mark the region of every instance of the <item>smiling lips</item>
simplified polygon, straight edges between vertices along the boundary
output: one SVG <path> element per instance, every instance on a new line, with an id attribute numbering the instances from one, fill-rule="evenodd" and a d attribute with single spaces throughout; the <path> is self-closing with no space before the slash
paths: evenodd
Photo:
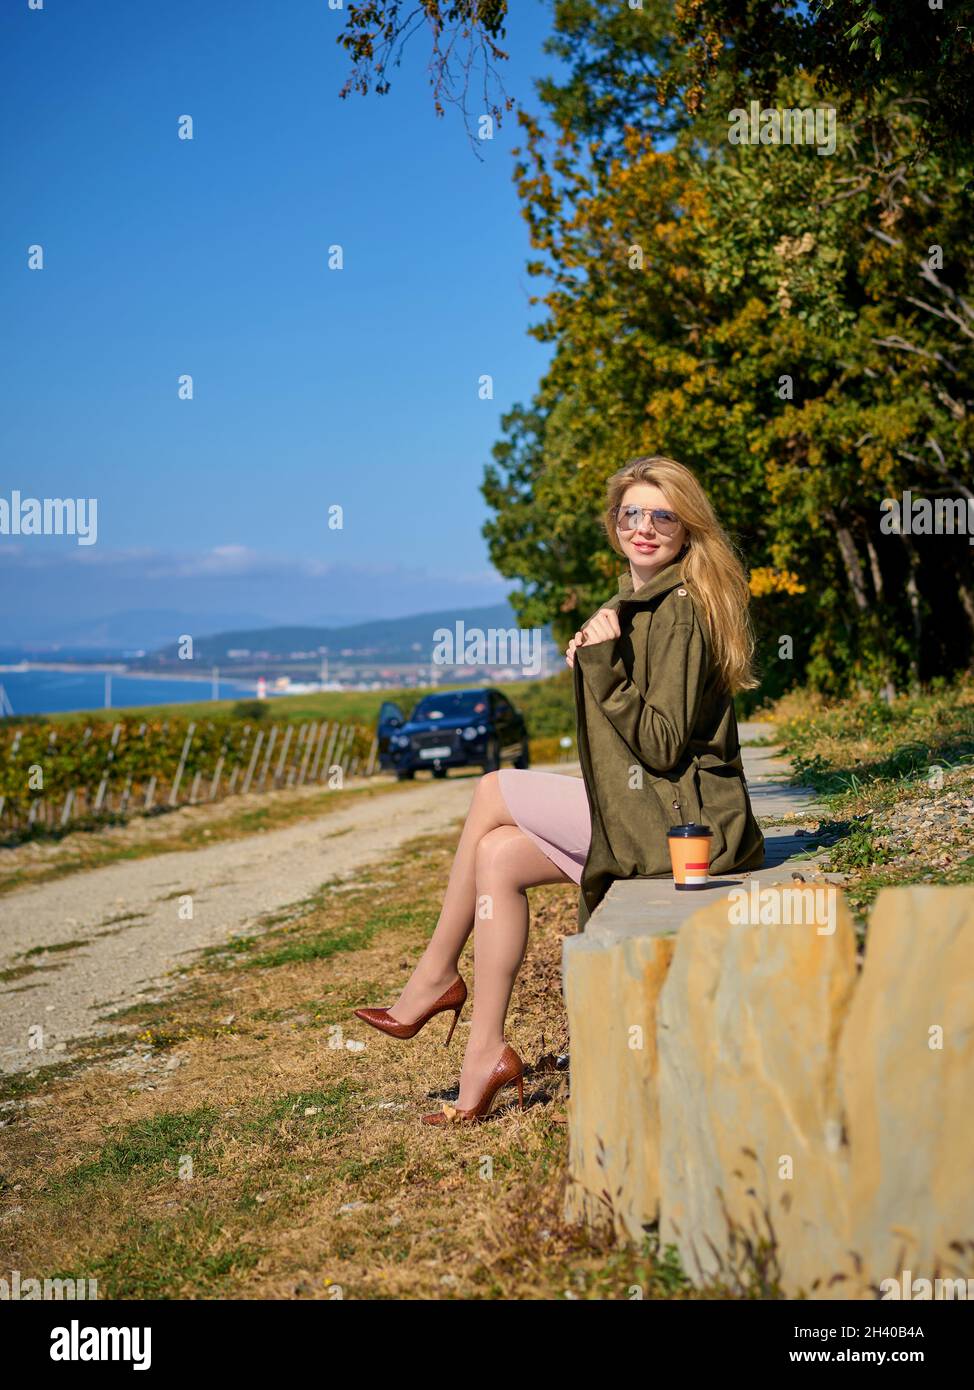
<path id="1" fill-rule="evenodd" d="M 650 553 L 659 548 L 657 543 L 638 543 L 634 542 L 633 545 L 638 550 Z"/>

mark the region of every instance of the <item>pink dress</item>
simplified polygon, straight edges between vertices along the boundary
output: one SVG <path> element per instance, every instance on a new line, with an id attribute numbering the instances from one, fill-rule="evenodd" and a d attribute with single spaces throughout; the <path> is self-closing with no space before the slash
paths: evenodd
<path id="1" fill-rule="evenodd" d="M 498 771 L 500 791 L 518 827 L 533 840 L 549 859 L 576 883 L 580 883 L 591 840 L 591 819 L 586 789 L 583 778 L 548 772 L 505 768 Z"/>

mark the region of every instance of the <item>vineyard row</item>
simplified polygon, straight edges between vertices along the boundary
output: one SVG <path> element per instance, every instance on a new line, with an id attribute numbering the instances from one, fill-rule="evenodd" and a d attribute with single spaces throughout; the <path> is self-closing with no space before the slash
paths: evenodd
<path id="1" fill-rule="evenodd" d="M 283 722 L 262 725 L 171 721 L 134 726 L 123 722 L 80 730 L 31 725 L 16 728 L 0 748 L 0 829 L 8 834 L 69 827 L 72 823 L 150 813 L 161 808 L 221 800 L 232 795 L 317 784 L 342 785 L 347 777 L 370 776 L 376 769 L 377 741 L 370 729 L 334 721 L 311 721 L 298 725 Z"/>

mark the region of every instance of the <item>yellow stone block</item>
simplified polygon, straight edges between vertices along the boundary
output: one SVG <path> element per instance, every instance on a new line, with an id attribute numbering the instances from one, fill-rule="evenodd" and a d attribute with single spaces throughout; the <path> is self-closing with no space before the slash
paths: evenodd
<path id="1" fill-rule="evenodd" d="M 617 1234 L 641 1241 L 645 1223 L 657 1220 L 659 1199 L 659 1120 L 656 1093 L 656 1008 L 676 937 L 644 935 L 602 944 L 587 936 L 571 938 L 572 949 L 565 952 L 564 988 L 571 1029 L 571 1079 L 568 1112 L 570 1150 L 566 1218 L 595 1224 L 610 1220 Z"/>
<path id="2" fill-rule="evenodd" d="M 842 1285 L 826 1288 L 827 1277 L 848 1272 L 847 1151 L 836 1084 L 836 1058 L 839 1036 L 856 978 L 854 926 L 841 893 L 829 884 L 830 898 L 803 910 L 793 888 L 762 886 L 754 911 L 733 912 L 727 899 L 702 910 L 681 927 L 669 975 L 660 997 L 658 1019 L 661 1146 L 661 1242 L 678 1246 L 684 1268 L 697 1283 L 724 1277 L 732 1281 L 755 1263 L 746 1252 L 776 1246 L 777 1274 L 786 1293 L 849 1297 Z"/>
<path id="3" fill-rule="evenodd" d="M 917 886 L 880 891 L 870 920 L 864 968 L 840 1044 L 840 1087 L 851 1148 L 852 1246 L 863 1262 L 865 1276 L 876 1287 L 891 1277 L 902 1286 L 904 1270 L 914 1279 L 974 1275 L 974 1247 L 969 1245 L 965 1257 L 950 1248 L 952 1241 L 974 1242 L 974 886 Z"/>

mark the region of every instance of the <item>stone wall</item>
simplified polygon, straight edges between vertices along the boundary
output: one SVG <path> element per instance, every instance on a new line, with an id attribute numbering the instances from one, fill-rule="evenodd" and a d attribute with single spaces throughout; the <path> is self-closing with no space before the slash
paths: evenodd
<path id="1" fill-rule="evenodd" d="M 576 1220 L 611 1219 L 621 1237 L 638 1240 L 656 1222 L 662 1244 L 676 1245 L 687 1273 L 699 1284 L 732 1271 L 742 1257 L 741 1237 L 774 1242 L 782 1287 L 789 1296 L 874 1297 L 884 1278 L 974 1276 L 974 1244 L 956 1251 L 950 1243 L 974 1241 L 974 887 L 913 887 L 883 890 L 870 919 L 864 963 L 858 960 L 853 925 L 840 891 L 833 888 L 831 918 L 789 923 L 788 889 L 762 889 L 762 908 L 736 921 L 724 896 L 678 926 L 600 933 L 596 913 L 588 931 L 565 942 L 564 983 L 571 1035 L 570 1158 L 567 1215 Z"/>

